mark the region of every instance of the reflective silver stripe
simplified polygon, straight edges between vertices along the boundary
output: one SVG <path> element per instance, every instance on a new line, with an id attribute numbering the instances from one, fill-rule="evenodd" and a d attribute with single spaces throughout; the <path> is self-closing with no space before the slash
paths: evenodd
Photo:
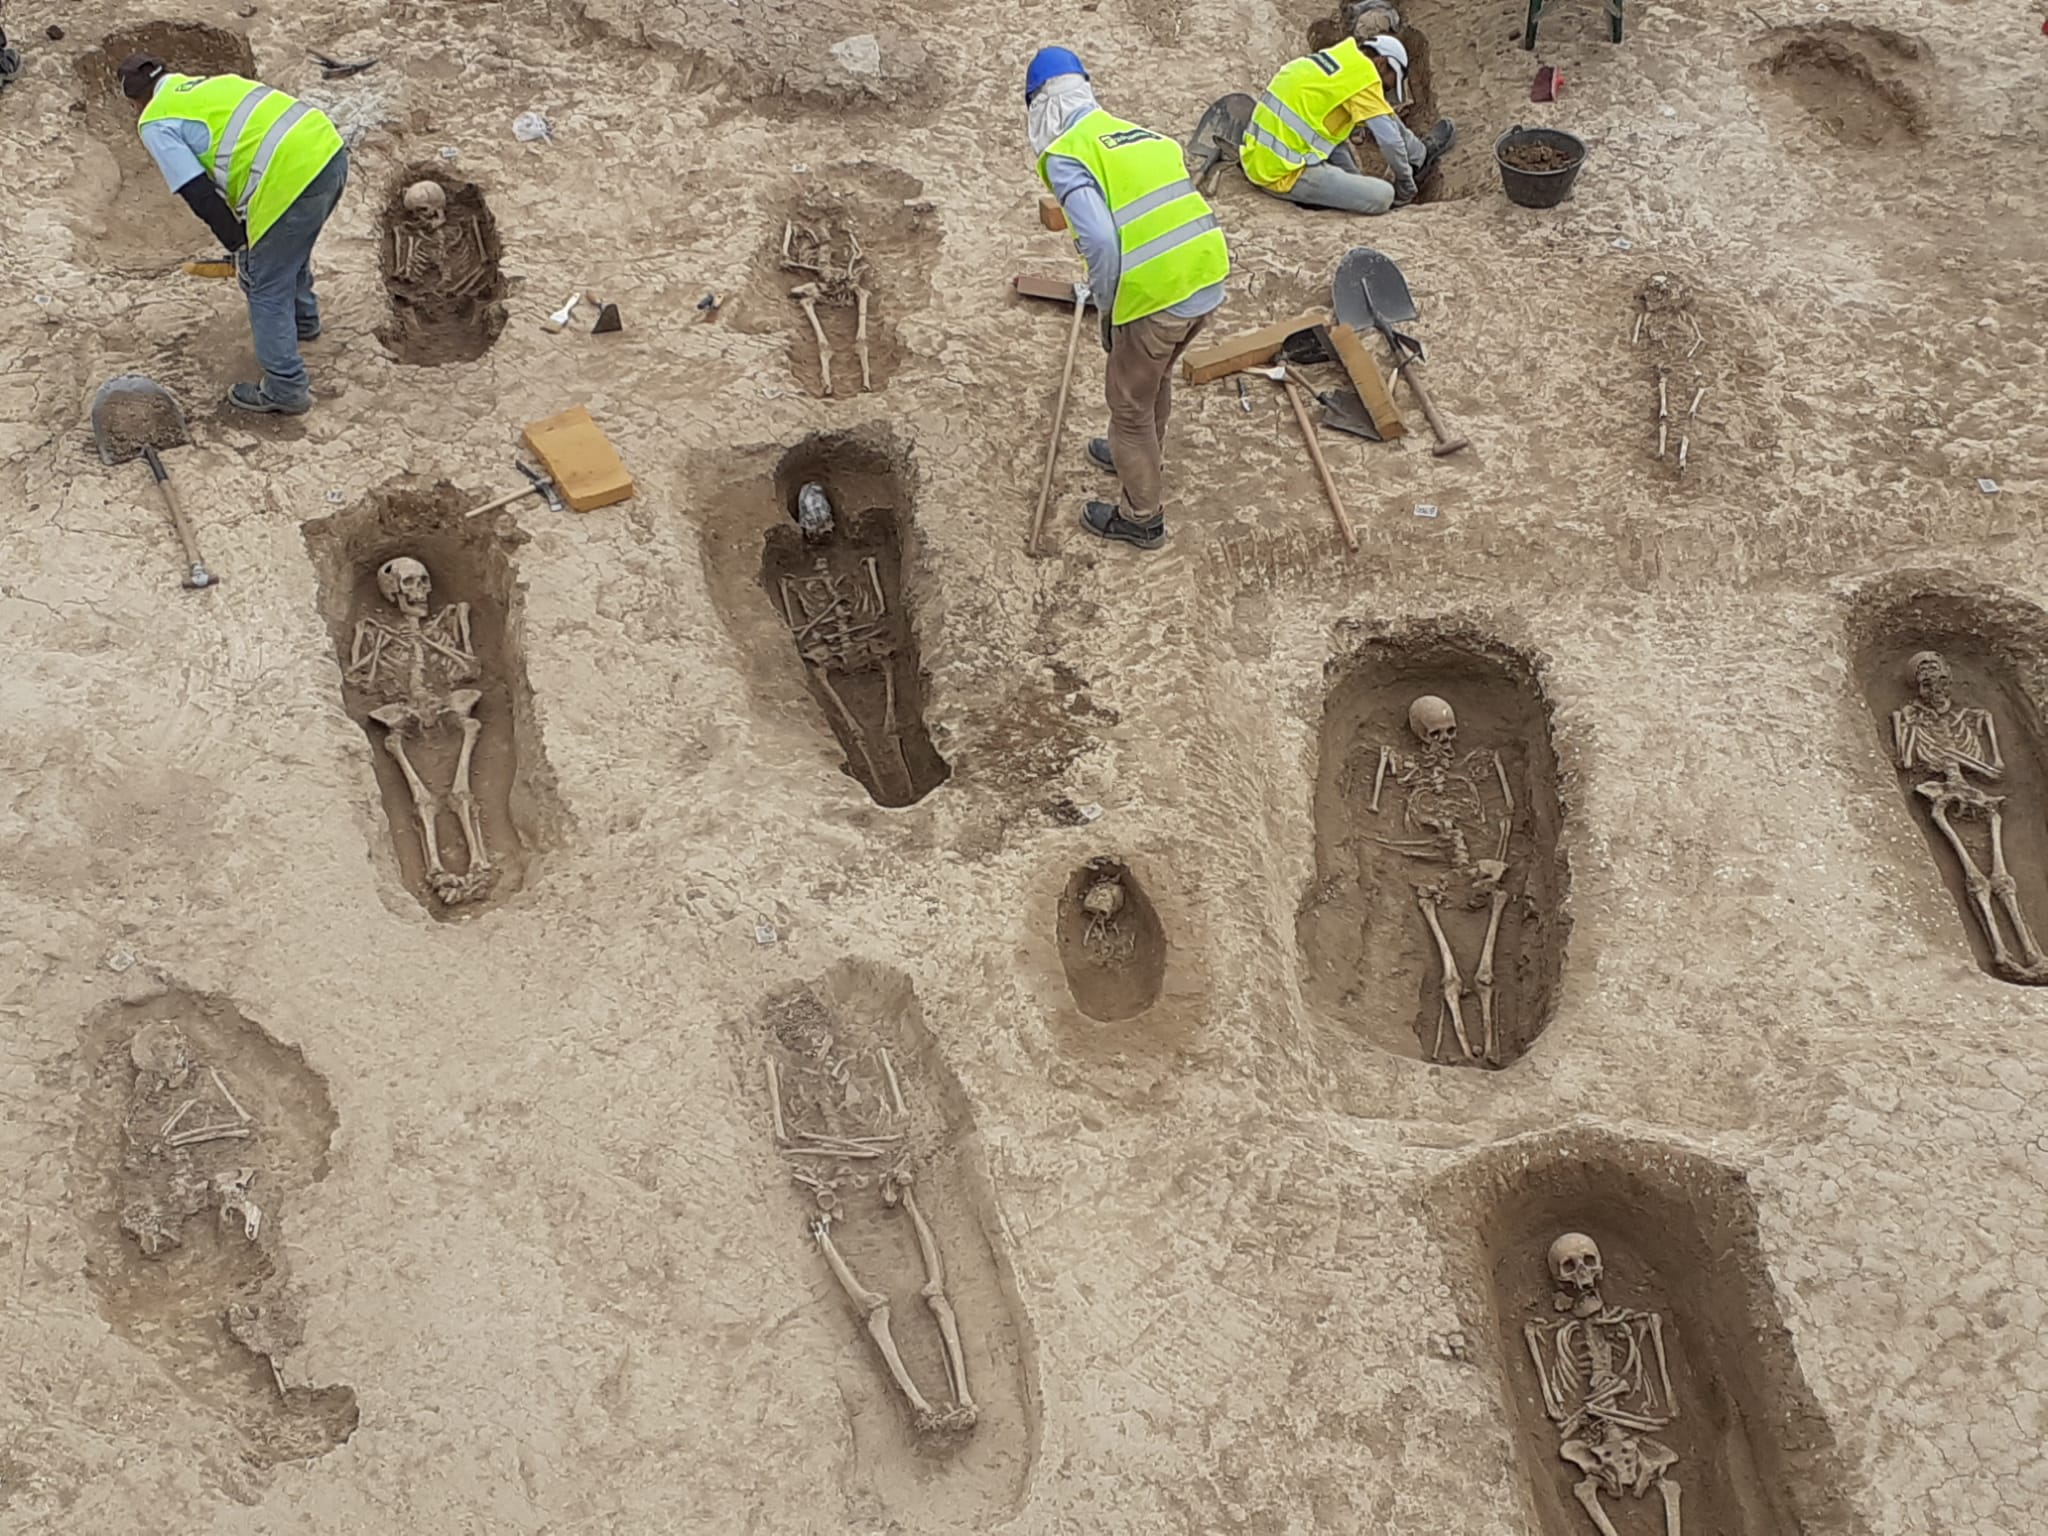
<path id="1" fill-rule="evenodd" d="M 1287 166 L 1298 169 L 1306 167 L 1310 162 L 1309 158 L 1301 151 L 1289 146 L 1262 127 L 1255 124 L 1249 129 L 1247 137 L 1271 152 Z"/>
<path id="2" fill-rule="evenodd" d="M 274 92 L 269 87 L 257 86 L 237 104 L 214 147 L 211 177 L 217 188 L 225 195 L 228 189 L 230 169 L 235 149 L 250 117 L 260 103 Z"/>
<path id="3" fill-rule="evenodd" d="M 295 103 L 272 124 L 259 146 L 251 166 L 241 205 L 237 210 L 238 215 L 245 216 L 260 184 L 283 139 L 313 109 L 302 103 Z"/>
<path id="4" fill-rule="evenodd" d="M 1259 102 L 1286 126 L 1300 137 L 1319 158 L 1326 158 L 1336 147 L 1335 142 L 1325 138 L 1271 92 L 1263 92 Z"/>
<path id="5" fill-rule="evenodd" d="M 1191 195 L 1196 191 L 1189 179 L 1183 178 L 1143 196 L 1115 211 L 1113 216 L 1115 225 L 1121 228 L 1185 196 Z"/>
<path id="6" fill-rule="evenodd" d="M 1127 279 L 1133 269 L 1181 245 L 1219 228 L 1218 219 L 1211 213 L 1206 213 L 1193 220 L 1147 241 L 1122 256 L 1122 272 Z"/>

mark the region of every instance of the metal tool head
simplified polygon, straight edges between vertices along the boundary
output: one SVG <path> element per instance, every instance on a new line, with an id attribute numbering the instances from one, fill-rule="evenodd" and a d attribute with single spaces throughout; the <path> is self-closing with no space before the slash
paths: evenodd
<path id="1" fill-rule="evenodd" d="M 1332 284 L 1332 305 L 1339 321 L 1357 330 L 1376 329 L 1385 330 L 1393 324 L 1416 319 L 1418 312 L 1402 271 L 1390 257 L 1370 247 L 1357 247 L 1347 252 L 1338 265 Z"/>
<path id="2" fill-rule="evenodd" d="M 95 444 L 103 464 L 111 466 L 134 459 L 148 448 L 162 449 L 191 442 L 183 410 L 170 392 L 142 375 L 129 374 L 110 379 L 96 392 L 90 414 Z"/>
<path id="3" fill-rule="evenodd" d="M 523 461 L 515 459 L 515 467 L 528 479 L 554 512 L 561 513 L 566 510 L 552 479 Z"/>
<path id="4" fill-rule="evenodd" d="M 1193 157 L 1192 176 L 1197 181 L 1220 163 L 1237 163 L 1240 144 L 1252 117 L 1255 104 L 1251 95 L 1234 92 L 1217 100 L 1205 110 L 1187 144 L 1188 153 Z"/>

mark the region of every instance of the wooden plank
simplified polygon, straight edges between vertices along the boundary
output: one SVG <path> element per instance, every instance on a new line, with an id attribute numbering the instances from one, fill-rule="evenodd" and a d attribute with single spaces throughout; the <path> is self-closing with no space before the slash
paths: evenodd
<path id="1" fill-rule="evenodd" d="M 523 436 L 530 449 L 538 456 L 566 504 L 577 512 L 586 512 L 626 500 L 634 494 L 634 483 L 612 445 L 580 404 L 557 415 L 525 426 Z"/>
<path id="2" fill-rule="evenodd" d="M 1329 317 L 1326 312 L 1308 311 L 1284 321 L 1188 351 L 1182 358 L 1183 377 L 1189 384 L 1200 384 L 1251 367 L 1271 364 L 1290 335 L 1327 323 Z"/>
<path id="3" fill-rule="evenodd" d="M 1043 227 L 1054 232 L 1065 231 L 1068 227 L 1068 222 L 1058 198 L 1048 195 L 1042 195 L 1038 202 L 1039 217 Z"/>
<path id="4" fill-rule="evenodd" d="M 1389 441 L 1406 434 L 1407 429 L 1380 372 L 1355 331 L 1347 325 L 1338 324 L 1330 327 L 1328 333 L 1332 346 L 1357 390 L 1382 438 Z"/>
<path id="5" fill-rule="evenodd" d="M 1011 287 L 1021 297 L 1053 301 L 1072 309 L 1074 281 L 1031 275 L 1018 275 L 1011 279 Z M 1093 308 L 1092 297 L 1089 307 Z"/>

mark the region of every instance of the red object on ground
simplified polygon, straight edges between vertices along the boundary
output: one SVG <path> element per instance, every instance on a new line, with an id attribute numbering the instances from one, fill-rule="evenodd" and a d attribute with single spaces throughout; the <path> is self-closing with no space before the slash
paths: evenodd
<path id="1" fill-rule="evenodd" d="M 1555 101 L 1562 95 L 1565 83 L 1563 72 L 1554 66 L 1544 66 L 1538 70 L 1530 90 L 1530 100 L 1535 101 Z"/>

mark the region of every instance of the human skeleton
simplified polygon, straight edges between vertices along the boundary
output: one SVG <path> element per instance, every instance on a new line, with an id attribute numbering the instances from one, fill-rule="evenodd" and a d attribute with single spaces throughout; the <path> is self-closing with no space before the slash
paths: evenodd
<path id="1" fill-rule="evenodd" d="M 781 1033 L 789 1052 L 787 1073 L 772 1053 L 764 1059 L 775 1138 L 795 1182 L 810 1190 L 817 1207 L 807 1227 L 836 1282 L 859 1313 L 921 1435 L 960 1436 L 974 1429 L 979 1413 L 970 1393 L 957 1316 L 946 1293 L 943 1257 L 936 1237 L 915 1198 L 906 1144 L 911 1119 L 887 1048 L 845 1054 L 823 1020 Z M 902 1211 L 911 1223 L 926 1278 L 919 1292 L 932 1314 L 944 1354 L 950 1406 L 935 1406 L 915 1382 L 895 1342 L 888 1296 L 862 1284 L 830 1236 L 834 1222 L 848 1219 L 843 1191 L 861 1192 L 873 1189 L 884 1211 Z"/>
<path id="2" fill-rule="evenodd" d="M 1403 838 L 1374 838 L 1375 842 L 1416 860 L 1446 865 L 1443 876 L 1414 883 L 1417 905 L 1440 954 L 1442 1007 L 1430 1053 L 1432 1061 L 1441 1057 L 1447 1019 L 1464 1058 L 1498 1061 L 1494 960 L 1502 914 L 1507 902 L 1507 855 L 1516 805 L 1499 752 L 1481 749 L 1459 753 L 1455 712 L 1444 699 L 1427 694 L 1414 700 L 1408 712 L 1409 727 L 1421 750 L 1412 758 L 1381 747 L 1369 811 L 1377 816 L 1388 777 L 1406 794 L 1402 814 Z M 1464 886 L 1466 906 L 1490 908 L 1488 927 L 1472 980 L 1481 1009 L 1482 1043 L 1475 1052 L 1460 1002 L 1466 988 L 1438 914 L 1455 884 Z M 1487 806 L 1488 786 L 1497 786 L 1502 807 L 1496 816 Z"/>
<path id="3" fill-rule="evenodd" d="M 832 350 L 818 315 L 819 302 L 842 306 L 852 303 L 856 310 L 855 350 L 861 373 L 862 392 L 872 390 L 868 336 L 869 291 L 864 282 L 869 270 L 858 236 L 849 225 L 843 231 L 848 254 L 842 271 L 830 255 L 834 231 L 829 225 L 823 233 L 786 220 L 780 265 L 787 271 L 813 274 L 812 278 L 790 289 L 790 295 L 799 301 L 814 333 L 819 351 L 822 395 L 832 394 Z"/>
<path id="4" fill-rule="evenodd" d="M 1561 1318 L 1525 1323 L 1525 1341 L 1538 1377 L 1547 1416 L 1559 1427 L 1559 1456 L 1585 1474 L 1572 1490 L 1601 1536 L 1619 1536 L 1599 1496 L 1643 1498 L 1654 1486 L 1664 1506 L 1665 1536 L 1681 1536 L 1679 1483 L 1667 1475 L 1680 1458 L 1669 1446 L 1650 1436 L 1678 1418 L 1678 1408 L 1671 1388 L 1661 1313 L 1609 1306 L 1599 1293 L 1605 1267 L 1593 1239 L 1576 1232 L 1559 1236 L 1548 1251 L 1548 1269 L 1558 1288 L 1552 1303 Z"/>
<path id="5" fill-rule="evenodd" d="M 148 1188 L 124 1204 L 119 1223 L 149 1258 L 181 1245 L 181 1221 L 207 1203 L 217 1204 L 220 1223 L 239 1225 L 247 1241 L 257 1241 L 265 1213 L 249 1193 L 258 1171 L 251 1167 L 225 1167 L 209 1174 L 197 1160 L 212 1157 L 211 1145 L 224 1142 L 248 1143 L 257 1134 L 253 1118 L 232 1093 L 220 1071 L 196 1058 L 185 1035 L 168 1021 L 144 1023 L 130 1040 L 129 1052 L 135 1070 L 126 1125 L 132 1156 L 127 1161 Z"/>
<path id="6" fill-rule="evenodd" d="M 1892 715 L 1895 762 L 1901 773 L 1936 775 L 1914 785 L 1914 791 L 1928 803 L 1931 818 L 1959 861 L 1973 912 L 1991 948 L 1994 970 L 2007 980 L 2048 981 L 2048 961 L 2030 931 L 2018 902 L 2016 883 L 2005 863 L 2001 808 L 2005 797 L 1984 792 L 1971 777 L 1997 783 L 2005 772 L 1991 712 L 1957 705 L 1952 698 L 1952 672 L 1941 654 L 1925 650 L 1914 655 L 1906 666 L 1917 696 Z M 1988 828 L 1990 872 L 1980 869 L 1954 822 L 1982 821 Z M 2000 927 L 1996 909 L 2002 909 L 2019 953 L 2016 958 Z"/>
<path id="7" fill-rule="evenodd" d="M 858 577 L 834 572 L 823 554 L 814 561 L 812 576 L 780 578 L 779 591 L 784 614 L 801 657 L 844 722 L 851 741 L 867 771 L 867 782 L 879 790 L 884 782 L 870 749 L 867 733 L 832 683 L 833 672 L 847 677 L 879 669 L 885 682 L 883 730 L 895 755 L 907 788 L 914 794 L 915 786 L 897 722 L 895 669 L 896 644 L 876 558 L 864 557 Z"/>
<path id="8" fill-rule="evenodd" d="M 473 716 L 482 691 L 463 686 L 479 677 L 481 668 L 472 637 L 468 603 L 448 603 L 430 614 L 431 577 L 424 563 L 402 556 L 387 561 L 378 569 L 378 590 L 397 613 L 370 612 L 355 626 L 346 681 L 382 702 L 368 717 L 385 729 L 384 746 L 399 766 L 413 798 L 421 830 L 429 887 L 440 902 L 451 906 L 479 898 L 490 890 L 498 875 L 484 844 L 478 807 L 470 786 L 473 753 L 483 727 Z M 468 856 L 464 874 L 451 873 L 443 863 L 437 828 L 439 804 L 408 756 L 407 743 L 449 728 L 460 730 L 461 743 L 448 798 L 456 813 Z"/>

